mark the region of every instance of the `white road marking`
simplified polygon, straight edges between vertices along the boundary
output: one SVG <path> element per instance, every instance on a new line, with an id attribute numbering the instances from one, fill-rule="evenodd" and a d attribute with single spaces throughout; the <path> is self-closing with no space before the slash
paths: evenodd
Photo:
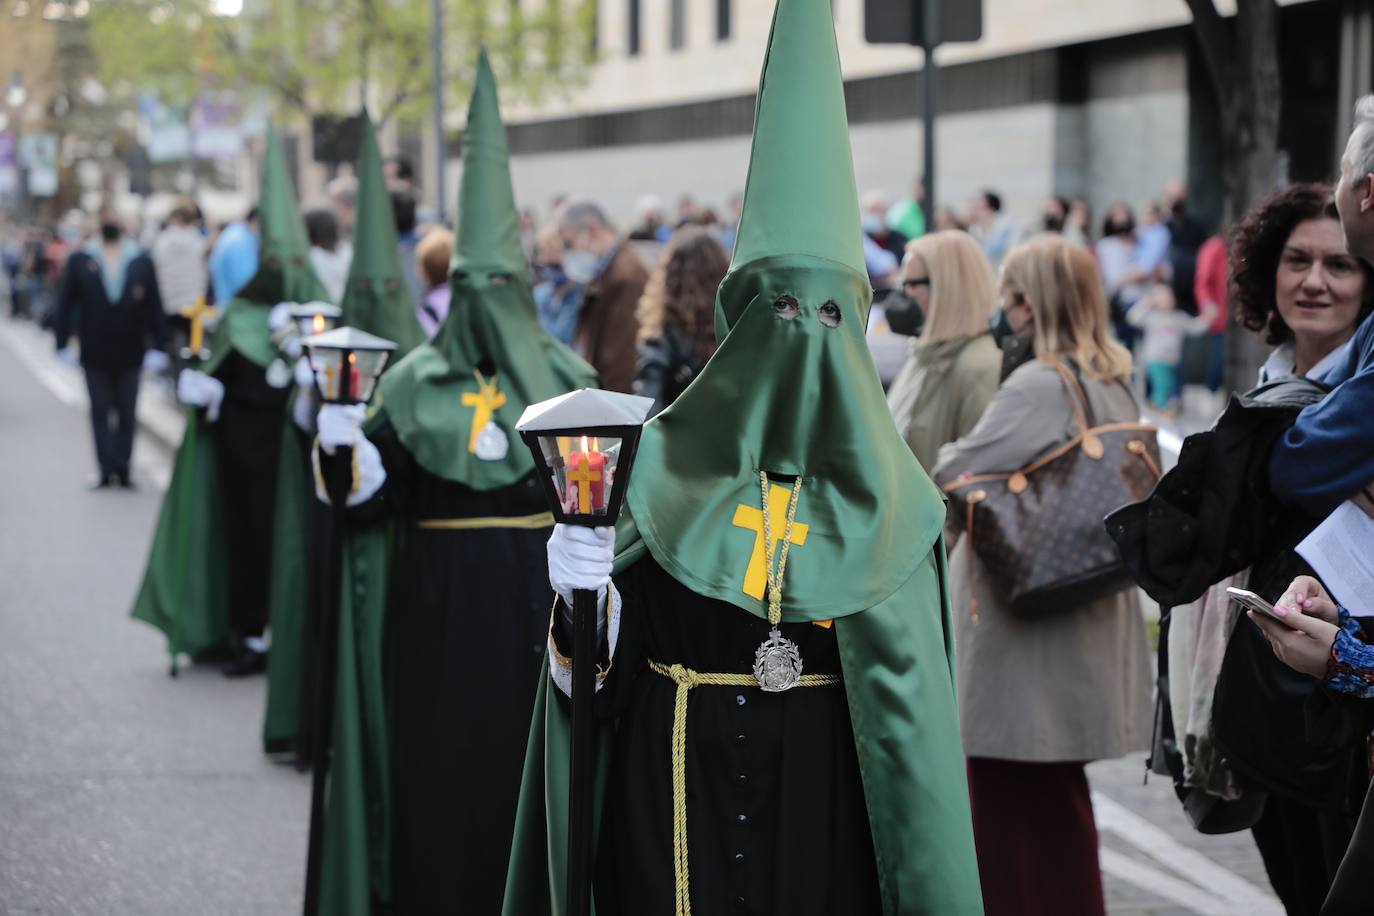
<path id="1" fill-rule="evenodd" d="M 25 365 L 40 383 L 64 404 L 73 407 L 87 407 L 89 402 L 83 385 L 72 374 L 69 367 L 57 361 L 50 353 L 44 355 L 38 346 L 24 339 L 24 335 L 13 321 L 0 321 L 0 340 L 4 340 L 21 363 Z"/>
<path id="2" fill-rule="evenodd" d="M 1207 913 L 1214 912 L 1243 913 L 1249 916 L 1284 916 L 1284 911 L 1278 900 L 1270 893 L 1211 860 L 1197 850 L 1180 843 L 1159 827 L 1104 795 L 1094 792 L 1092 798 L 1097 823 L 1100 830 L 1111 832 L 1198 887 L 1205 888 L 1233 908 L 1222 911 L 1198 910 Z M 1154 884 L 1144 884 L 1145 889 L 1161 893 Z"/>

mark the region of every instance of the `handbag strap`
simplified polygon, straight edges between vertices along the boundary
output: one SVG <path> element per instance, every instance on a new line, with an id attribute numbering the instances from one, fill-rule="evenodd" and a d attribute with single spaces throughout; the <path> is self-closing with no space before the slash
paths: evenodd
<path id="1" fill-rule="evenodd" d="M 1059 375 L 1065 391 L 1068 396 L 1077 426 L 1079 435 L 1086 434 L 1093 426 L 1095 421 L 1092 415 L 1091 406 L 1076 374 L 1077 366 L 1072 374 L 1063 361 L 1057 359 L 1052 363 Z"/>

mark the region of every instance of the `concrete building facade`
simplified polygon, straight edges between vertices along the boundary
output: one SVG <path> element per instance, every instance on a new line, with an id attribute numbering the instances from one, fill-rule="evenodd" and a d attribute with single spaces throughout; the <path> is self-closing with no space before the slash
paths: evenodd
<path id="1" fill-rule="evenodd" d="M 975 43 L 946 45 L 936 54 L 940 68 L 936 187 L 938 201 L 961 208 L 980 188 L 996 189 L 1011 214 L 1032 219 L 1048 195 L 1084 196 L 1098 215 L 1115 199 L 1138 205 L 1154 197 L 1171 178 L 1186 178 L 1205 205 L 1215 186 L 1215 103 L 1194 46 L 1187 6 L 1180 0 L 984 0 L 983 38 Z M 670 206 L 683 194 L 723 210 L 726 199 L 743 187 L 753 119 L 753 100 L 774 0 L 598 0 L 598 60 L 585 84 L 535 106 L 508 107 L 515 187 L 522 204 L 543 215 L 557 194 L 587 195 L 602 202 L 618 219 L 629 220 L 638 197 L 651 192 Z M 1281 34 L 1288 178 L 1318 178 L 1330 175 L 1344 108 L 1374 84 L 1368 29 L 1369 6 L 1361 0 L 1293 0 L 1283 5 Z M 833 0 L 859 190 L 903 195 L 922 170 L 921 51 L 898 45 L 868 45 L 863 38 L 863 0 Z M 450 157 L 446 182 L 454 189 L 461 165 Z M 434 174 L 431 155 L 423 174 Z"/>

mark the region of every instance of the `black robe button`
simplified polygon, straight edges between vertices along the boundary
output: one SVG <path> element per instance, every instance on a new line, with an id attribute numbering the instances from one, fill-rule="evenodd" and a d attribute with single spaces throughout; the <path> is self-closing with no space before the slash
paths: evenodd
<path id="1" fill-rule="evenodd" d="M 737 735 L 735 740 L 739 744 L 745 743 L 747 739 L 746 735 L 741 733 Z"/>
<path id="2" fill-rule="evenodd" d="M 747 783 L 747 774 L 739 774 L 736 779 L 738 785 L 743 786 Z"/>
<path id="3" fill-rule="evenodd" d="M 736 699 L 737 706 L 744 706 L 747 702 L 747 698 L 742 694 L 737 694 Z"/>
<path id="4" fill-rule="evenodd" d="M 742 825 L 747 824 L 748 820 L 748 816 L 742 813 L 737 816 L 738 823 Z"/>
<path id="5" fill-rule="evenodd" d="M 743 852 L 739 852 L 734 855 L 734 860 L 736 864 L 743 864 L 745 860 L 745 856 Z"/>

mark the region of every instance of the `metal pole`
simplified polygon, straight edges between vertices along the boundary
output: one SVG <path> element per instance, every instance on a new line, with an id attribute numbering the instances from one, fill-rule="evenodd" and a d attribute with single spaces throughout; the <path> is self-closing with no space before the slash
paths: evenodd
<path id="1" fill-rule="evenodd" d="M 331 501 L 331 533 L 322 599 L 321 654 L 319 662 L 314 714 L 312 797 L 304 907 L 304 916 L 321 916 L 320 904 L 324 838 L 327 779 L 331 764 L 339 626 L 342 596 L 341 586 L 347 498 L 352 485 L 352 447 L 338 447 L 329 471 L 328 488 Z"/>
<path id="2" fill-rule="evenodd" d="M 441 224 L 445 224 L 445 172 L 446 150 L 443 111 L 444 62 L 443 53 L 443 0 L 431 0 L 432 14 L 433 95 L 434 99 L 433 108 L 436 157 L 435 191 L 437 220 Z"/>
<path id="3" fill-rule="evenodd" d="M 573 649 L 569 815 L 567 912 L 571 916 L 586 916 L 590 915 L 594 768 L 595 764 L 594 722 L 597 595 L 593 590 L 574 590 Z"/>
<path id="4" fill-rule="evenodd" d="M 923 157 L 924 175 L 923 180 L 925 224 L 927 233 L 934 231 L 936 206 L 935 188 L 936 168 L 935 138 L 938 103 L 938 70 L 935 60 L 935 50 L 939 43 L 939 0 L 923 0 L 923 13 L 922 47 L 924 52 L 922 79 L 924 93 L 923 112 Z"/>

